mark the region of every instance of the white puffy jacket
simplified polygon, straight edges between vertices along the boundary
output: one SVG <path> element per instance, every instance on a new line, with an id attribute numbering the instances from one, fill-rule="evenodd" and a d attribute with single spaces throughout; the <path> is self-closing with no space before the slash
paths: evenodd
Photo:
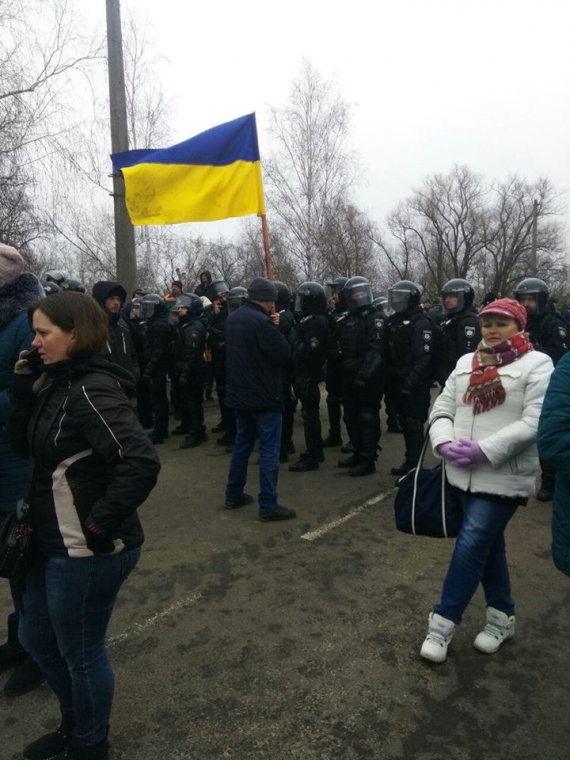
<path id="1" fill-rule="evenodd" d="M 473 406 L 465 403 L 463 398 L 468 386 L 472 368 L 472 353 L 462 356 L 433 406 L 430 416 L 430 438 L 434 451 L 442 443 L 468 438 L 478 442 L 488 461 L 472 470 L 462 469 L 446 463 L 446 470 L 449 482 L 463 490 L 509 496 L 528 496 L 534 493 L 538 459 L 536 444 L 537 428 L 543 400 L 553 368 L 552 360 L 542 352 L 530 351 L 508 365 L 497 367 L 506 395 L 504 403 L 478 415 L 473 415 Z"/>

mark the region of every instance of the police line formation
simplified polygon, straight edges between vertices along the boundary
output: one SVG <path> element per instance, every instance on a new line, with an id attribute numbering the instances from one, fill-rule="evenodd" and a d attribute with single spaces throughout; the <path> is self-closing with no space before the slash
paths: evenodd
<path id="1" fill-rule="evenodd" d="M 256 278 L 247 287 L 233 287 L 203 271 L 194 293 L 175 280 L 167 297 L 137 289 L 129 300 L 122 285 L 108 280 L 96 283 L 89 295 L 59 297 L 59 293 L 86 293 L 81 282 L 49 271 L 42 284 L 23 270 L 23 261 L 15 249 L 3 245 L 0 251 L 0 334 L 2 397 L 2 508 L 25 492 L 27 455 L 35 469 L 26 494 L 37 513 L 34 534 L 45 560 L 30 569 L 24 588 L 11 589 L 15 607 L 8 620 L 8 641 L 0 647 L 0 669 L 15 668 L 3 689 L 8 697 L 25 693 L 46 679 L 59 700 L 63 720 L 59 728 L 25 747 L 25 759 L 103 760 L 108 757 L 108 727 L 113 691 L 110 665 L 105 652 L 105 633 L 118 589 L 138 560 L 143 533 L 135 511 L 153 489 L 160 467 L 154 446 L 177 434 L 183 450 L 205 444 L 204 401 L 216 391 L 221 419 L 211 431 L 221 435 L 215 442 L 231 453 L 224 506 L 233 510 L 255 500 L 245 492 L 248 459 L 258 437 L 260 464 L 259 520 L 267 522 L 295 518 L 295 511 L 277 503 L 278 466 L 295 453 L 292 437 L 295 409 L 301 405 L 305 450 L 288 466 L 292 474 L 318 470 L 326 449 L 339 448 L 346 456 L 337 462 L 352 478 L 374 474 L 380 449 L 380 406 L 385 403 L 388 433 L 403 435 L 404 458 L 390 473 L 399 479 L 418 464 L 434 386 L 443 388 L 432 407 L 432 446 L 451 466 L 450 482 L 464 493 L 464 521 L 443 586 L 441 601 L 432 610 L 421 656 L 434 662 L 444 662 L 455 628 L 480 581 L 487 599 L 487 624 L 474 643 L 481 652 L 492 653 L 514 634 L 514 615 L 502 534 L 509 519 L 532 491 L 537 461 L 532 453 L 514 469 L 483 439 L 456 438 L 462 429 L 474 431 L 473 416 L 501 406 L 524 450 L 534 445 L 537 424 L 516 427 L 526 414 L 539 414 L 551 370 L 567 351 L 566 323 L 554 309 L 545 282 L 527 277 L 516 286 L 513 299 L 488 296 L 477 310 L 474 289 L 466 279 L 452 278 L 441 290 L 441 306 L 426 308 L 420 286 L 404 279 L 392 285 L 386 297 L 375 297 L 366 277 L 338 277 L 326 283 L 304 282 L 292 293 L 285 283 Z M 553 426 L 541 449 L 553 455 L 541 463 L 540 501 L 552 500 L 559 435 Z M 32 325 L 34 336 L 31 350 L 19 351 L 15 365 L 6 358 Z M 329 431 L 323 436 L 320 405 L 321 383 L 325 381 Z M 83 641 L 88 640 L 98 654 L 87 669 Z M 102 612 L 97 587 L 99 579 L 107 594 L 115 588 Z M 117 380 L 121 372 L 132 392 L 129 406 Z M 561 555 L 570 574 L 570 533 Z M 471 526 L 484 522 L 489 531 L 483 539 Z M 94 613 L 75 618 L 76 611 L 90 605 Z M 53 485 L 60 469 L 70 481 Z M 477 552 L 481 555 L 476 568 L 465 569 Z M 485 414 L 481 430 L 497 423 Z M 171 407 L 178 424 L 170 430 Z M 508 368 L 516 359 L 524 370 Z M 502 447 L 513 445 L 506 432 Z"/>
<path id="2" fill-rule="evenodd" d="M 352 477 L 373 474 L 380 449 L 380 406 L 384 400 L 388 432 L 404 434 L 405 447 L 404 461 L 390 473 L 399 477 L 414 468 L 419 458 L 434 384 L 444 385 L 460 357 L 475 350 L 481 338 L 473 285 L 463 278 L 450 279 L 442 288 L 440 305 L 428 307 L 422 303 L 420 285 L 403 279 L 389 288 L 388 297 L 374 295 L 366 277 L 339 277 L 324 284 L 304 282 L 292 293 L 286 284 L 275 280 L 280 331 L 288 338 L 292 355 L 291 366 L 283 369 L 284 405 L 280 460 L 285 463 L 294 451 L 292 436 L 295 409 L 300 403 L 305 435 L 305 450 L 289 468 L 291 472 L 315 471 L 324 460 L 323 448 L 340 447 L 349 456 L 337 462 Z M 137 289 L 128 303 L 126 291 L 115 282 L 97 282 L 91 293 L 109 315 L 111 337 L 107 348 L 111 359 L 132 372 L 137 380 L 137 410 L 144 429 L 151 429 L 152 443 L 161 444 L 171 434 L 184 436 L 180 448 L 193 448 L 207 441 L 203 409 L 204 398 L 210 398 L 215 384 L 221 418 L 211 432 L 223 434 L 216 441 L 230 452 L 236 435 L 235 415 L 225 402 L 226 380 L 225 323 L 228 315 L 248 300 L 247 288 L 240 286 L 229 288 L 225 281 L 203 271 L 194 293 L 184 293 L 182 281 L 174 281 L 167 297 Z M 522 279 L 513 294 L 528 312 L 527 330 L 534 348 L 548 354 L 555 365 L 567 349 L 567 325 L 551 303 L 547 283 L 535 277 Z M 43 283 L 47 295 L 64 290 L 86 291 L 81 283 L 58 272 L 48 272 Z M 554 474 L 544 463 L 538 500 L 551 501 L 554 487 Z M 325 380 L 329 434 L 322 436 L 319 384 Z M 179 424 L 169 432 L 168 383 L 171 403 Z M 347 438 L 342 438 L 341 421 L 345 423 Z M 483 304 L 495 299 L 492 293 L 486 295 Z"/>

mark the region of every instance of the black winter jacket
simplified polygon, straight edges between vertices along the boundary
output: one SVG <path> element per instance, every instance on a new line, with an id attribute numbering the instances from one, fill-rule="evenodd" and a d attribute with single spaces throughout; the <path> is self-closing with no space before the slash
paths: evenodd
<path id="1" fill-rule="evenodd" d="M 112 361 L 132 373 L 136 383 L 140 377 L 140 369 L 138 357 L 129 325 L 122 317 L 121 313 L 113 314 L 107 313 L 109 325 L 109 338 L 106 355 Z M 93 288 L 93 298 L 105 309 L 105 301 L 109 295 L 115 293 L 121 297 L 124 303 L 126 292 L 116 281 L 99 281 Z"/>
<path id="2" fill-rule="evenodd" d="M 251 302 L 246 302 L 243 306 L 231 313 L 226 321 L 226 366 L 227 370 L 226 405 L 234 409 L 258 411 L 281 411 L 283 407 L 283 381 L 282 368 L 291 366 L 291 354 L 287 340 L 260 306 Z"/>
<path id="3" fill-rule="evenodd" d="M 9 423 L 12 446 L 22 456 L 30 455 L 33 461 L 33 473 L 27 499 L 30 504 L 37 547 L 46 556 L 63 555 L 74 557 L 92 556 L 94 552 L 87 546 L 85 526 L 88 516 L 102 529 L 104 537 L 113 539 L 116 551 L 142 544 L 144 536 L 136 511 L 155 485 L 160 466 L 155 450 L 130 407 L 123 386 L 132 386 L 132 379 L 126 371 L 102 357 L 93 357 L 83 361 L 71 360 L 48 366 L 48 381 L 35 399 L 15 400 Z"/>

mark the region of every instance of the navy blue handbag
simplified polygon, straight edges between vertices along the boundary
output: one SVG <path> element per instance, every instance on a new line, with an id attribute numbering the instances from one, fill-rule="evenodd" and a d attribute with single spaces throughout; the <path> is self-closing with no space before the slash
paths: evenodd
<path id="1" fill-rule="evenodd" d="M 417 467 L 400 478 L 394 504 L 396 526 L 398 530 L 409 534 L 440 538 L 452 538 L 458 535 L 463 519 L 463 513 L 460 490 L 451 485 L 447 480 L 445 472 L 445 460 L 433 468 L 424 467 L 423 462 L 429 441 L 429 429 L 428 429 Z"/>

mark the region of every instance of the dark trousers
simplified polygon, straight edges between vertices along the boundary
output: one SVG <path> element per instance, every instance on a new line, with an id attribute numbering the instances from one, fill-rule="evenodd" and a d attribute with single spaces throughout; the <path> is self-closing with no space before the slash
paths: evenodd
<path id="1" fill-rule="evenodd" d="M 146 429 L 153 427 L 153 413 L 150 390 L 150 381 L 140 380 L 137 384 L 136 390 L 137 410 L 137 414 L 142 427 Z"/>
<path id="2" fill-rule="evenodd" d="M 282 429 L 281 446 L 281 454 L 287 453 L 288 447 L 292 440 L 296 402 L 293 394 L 292 379 L 288 373 L 284 373 L 283 386 L 283 397 L 284 403 Z"/>
<path id="3" fill-rule="evenodd" d="M 139 547 L 113 555 L 76 558 L 65 556 L 56 556 L 37 563 L 28 574 L 22 609 L 19 618 L 19 637 L 24 647 L 39 665 L 49 685 L 59 700 L 61 713 L 75 718 L 74 734 L 83 744 L 97 744 L 105 739 L 111 711 L 114 689 L 114 677 L 106 651 L 105 638 L 108 625 L 120 587 L 137 563 L 140 556 Z"/>
<path id="4" fill-rule="evenodd" d="M 388 387 L 390 388 L 389 393 L 393 401 L 399 423 L 403 433 L 405 442 L 405 463 L 415 466 L 419 460 L 420 455 L 424 440 L 424 425 L 427 419 L 431 401 L 430 386 L 425 386 L 414 389 L 411 395 L 401 393 L 402 382 L 400 378 L 391 378 Z"/>
<path id="5" fill-rule="evenodd" d="M 201 373 L 196 370 L 196 376 L 186 380 L 181 378 L 178 383 L 180 398 L 181 426 L 192 437 L 201 438 L 205 431 L 203 405 L 203 385 Z"/>
<path id="6" fill-rule="evenodd" d="M 226 376 L 225 353 L 215 353 L 212 364 L 216 387 L 216 391 L 220 413 L 221 421 L 224 427 L 228 428 L 228 417 L 229 411 L 225 404 L 226 384 Z"/>
<path id="7" fill-rule="evenodd" d="M 167 383 L 166 370 L 164 373 L 154 376 L 150 379 L 150 398 L 153 416 L 153 435 L 160 436 L 167 436 L 169 432 L 168 427 L 169 411 L 167 393 Z"/>
<path id="8" fill-rule="evenodd" d="M 340 436 L 341 432 L 341 417 L 342 413 L 341 400 L 342 394 L 341 385 L 341 373 L 339 363 L 333 360 L 327 361 L 326 376 L 326 385 L 327 397 L 326 401 L 327 405 L 329 424 L 329 432 L 332 437 Z"/>
<path id="9" fill-rule="evenodd" d="M 298 397 L 301 403 L 306 451 L 307 458 L 317 463 L 321 458 L 323 449 L 322 431 L 320 417 L 320 392 L 318 382 L 310 380 L 306 378 L 296 378 L 295 383 Z"/>
<path id="10" fill-rule="evenodd" d="M 377 380 L 362 386 L 354 384 L 354 376 L 342 375 L 342 403 L 346 428 L 356 456 L 362 456 L 375 462 L 377 455 L 378 444 L 380 437 L 380 425 L 379 412 L 382 393 L 381 383 Z"/>

